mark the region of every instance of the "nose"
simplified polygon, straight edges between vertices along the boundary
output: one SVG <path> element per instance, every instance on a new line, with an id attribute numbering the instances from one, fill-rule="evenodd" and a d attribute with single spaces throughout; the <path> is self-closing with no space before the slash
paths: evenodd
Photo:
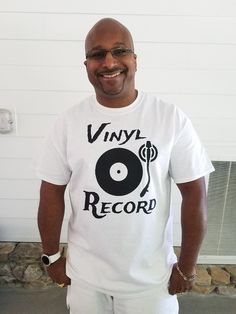
<path id="1" fill-rule="evenodd" d="M 117 64 L 117 59 L 113 57 L 112 53 L 110 52 L 112 51 L 108 51 L 106 54 L 106 55 L 103 60 L 103 65 L 104 65 L 109 68 L 111 68 L 115 65 Z"/>

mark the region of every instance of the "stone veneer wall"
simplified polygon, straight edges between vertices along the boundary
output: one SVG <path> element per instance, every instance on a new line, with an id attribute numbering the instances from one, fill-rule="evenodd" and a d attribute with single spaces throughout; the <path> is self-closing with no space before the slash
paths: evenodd
<path id="1" fill-rule="evenodd" d="M 40 257 L 42 253 L 42 248 L 40 243 L 12 243 L 0 242 L 0 287 L 12 287 L 35 288 L 46 288 L 55 285 L 47 275 L 46 271 L 40 260 Z M 236 265 L 197 265 L 197 274 L 198 276 L 193 289 L 193 292 L 206 295 L 206 294 L 215 293 L 225 295 L 236 296 Z M 66 249 L 66 244 L 61 244 L 61 250 L 65 255 Z M 178 256 L 178 247 L 176 250 Z"/>

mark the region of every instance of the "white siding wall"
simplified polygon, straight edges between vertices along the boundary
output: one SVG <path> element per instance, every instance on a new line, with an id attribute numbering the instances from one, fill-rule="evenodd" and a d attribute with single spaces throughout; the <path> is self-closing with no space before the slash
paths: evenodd
<path id="1" fill-rule="evenodd" d="M 83 3 L 77 0 L 66 1 L 58 0 L 0 0 L 0 108 L 16 109 L 17 118 L 17 132 L 11 135 L 0 135 L 0 240 L 11 241 L 39 241 L 36 219 L 38 202 L 39 181 L 35 177 L 32 161 L 36 155 L 43 137 L 48 131 L 58 113 L 77 102 L 93 90 L 88 82 L 83 64 L 84 56 L 83 44 L 86 34 L 92 25 L 99 19 L 107 16 L 117 18 L 131 30 L 136 44 L 139 66 L 137 74 L 137 87 L 159 95 L 165 100 L 176 103 L 190 116 L 202 140 L 205 144 L 213 160 L 236 160 L 236 34 L 236 2 L 232 0 L 185 0 L 125 1 L 119 1 L 119 5 L 106 0 Z M 179 226 L 179 210 L 176 208 L 175 227 L 175 244 L 179 243 L 180 237 Z M 179 195 L 175 190 L 173 205 L 178 209 Z M 66 241 L 66 223 L 63 230 L 62 241 Z"/>

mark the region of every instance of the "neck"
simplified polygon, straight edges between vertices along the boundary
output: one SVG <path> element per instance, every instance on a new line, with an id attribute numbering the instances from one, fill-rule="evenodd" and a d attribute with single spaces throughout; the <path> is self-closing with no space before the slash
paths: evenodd
<path id="1" fill-rule="evenodd" d="M 96 94 L 97 101 L 102 105 L 106 107 L 115 108 L 119 108 L 129 106 L 130 104 L 134 102 L 137 97 L 138 93 L 138 91 L 134 89 L 133 92 L 128 95 L 126 96 L 128 97 L 105 97 L 101 95 Z"/>

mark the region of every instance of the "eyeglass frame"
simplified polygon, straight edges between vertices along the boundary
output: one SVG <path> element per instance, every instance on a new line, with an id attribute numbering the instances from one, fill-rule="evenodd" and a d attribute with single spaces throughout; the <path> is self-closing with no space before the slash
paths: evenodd
<path id="1" fill-rule="evenodd" d="M 86 61 L 87 59 L 91 60 L 95 60 L 97 61 L 105 59 L 108 52 L 110 52 L 114 58 L 121 58 L 126 56 L 129 54 L 135 53 L 134 52 L 134 50 L 130 48 L 118 47 L 114 47 L 116 48 L 106 49 L 99 49 L 90 51 L 86 53 Z M 124 55 L 117 55 L 113 53 L 116 51 L 123 51 Z M 101 53 L 101 55 L 96 57 L 92 55 L 97 53 Z"/>

